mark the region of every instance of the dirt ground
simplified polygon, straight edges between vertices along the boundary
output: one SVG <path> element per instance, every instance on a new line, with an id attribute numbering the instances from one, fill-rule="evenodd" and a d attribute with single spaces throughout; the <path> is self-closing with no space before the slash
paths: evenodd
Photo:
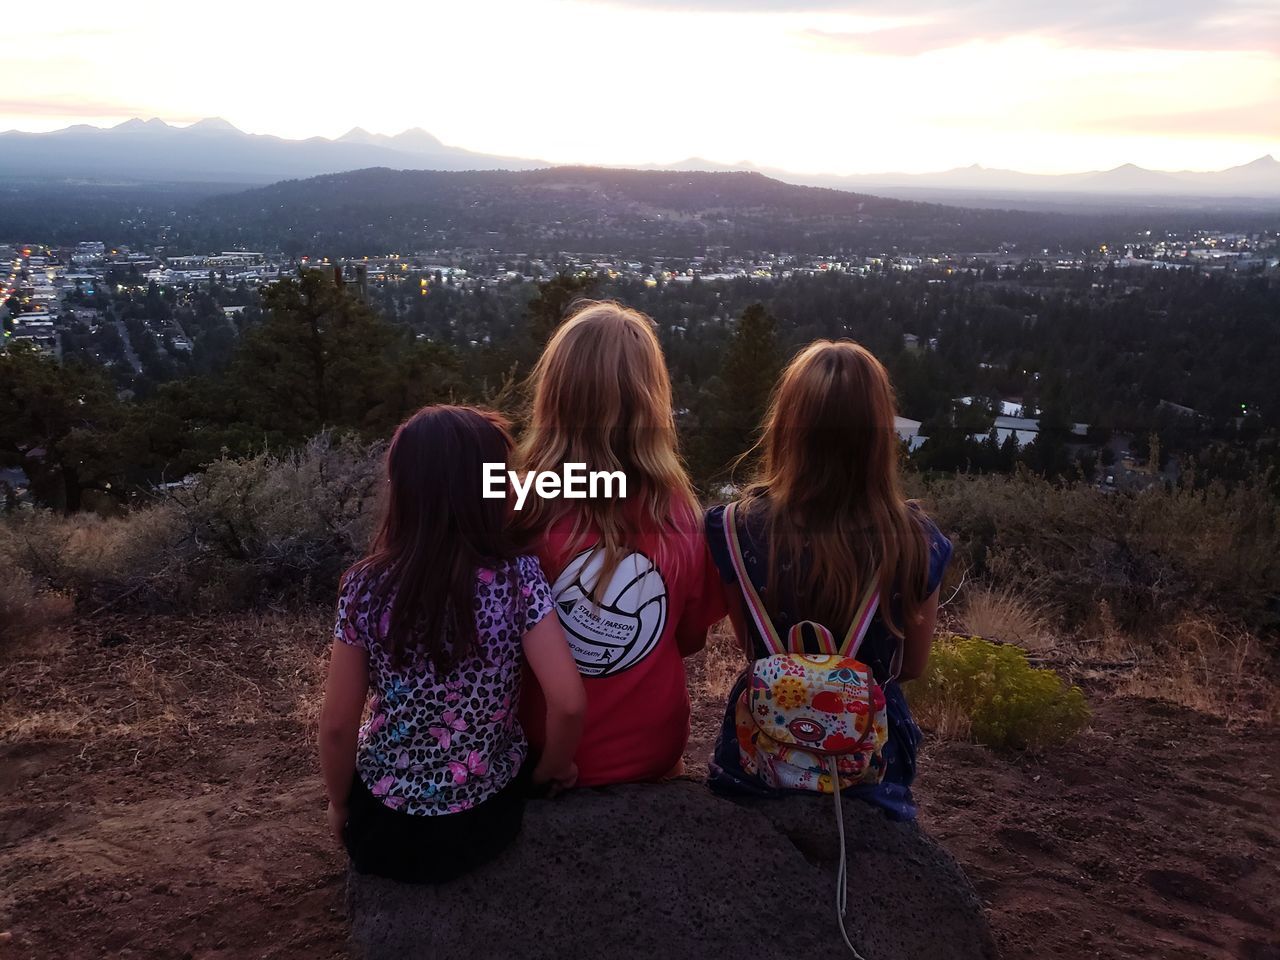
<path id="1" fill-rule="evenodd" d="M 228 619 L 118 618 L 74 626 L 29 648 L 0 652 L 0 958 L 321 958 L 346 956 L 342 856 L 326 833 L 312 735 L 325 643 L 325 622 L 272 616 Z M 1043 759 L 1002 755 L 965 743 L 928 742 L 916 786 L 924 825 L 963 865 L 982 897 L 1005 957 L 1104 958 L 1280 958 L 1280 870 L 1280 731 L 1273 727 L 1229 729 L 1219 721 L 1175 706 L 1089 690 L 1095 716 L 1091 731 Z M 698 705 L 689 757 L 690 774 L 702 771 L 720 706 L 708 701 Z M 695 668 L 694 694 L 707 687 Z"/>

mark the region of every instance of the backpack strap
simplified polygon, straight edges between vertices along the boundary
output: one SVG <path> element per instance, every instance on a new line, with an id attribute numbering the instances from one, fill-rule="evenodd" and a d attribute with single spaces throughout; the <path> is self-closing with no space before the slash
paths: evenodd
<path id="1" fill-rule="evenodd" d="M 838 653 L 843 656 L 856 658 L 858 652 L 878 608 L 880 595 L 879 581 L 880 571 L 877 567 L 868 579 L 867 585 L 856 611 L 854 619 L 840 646 Z"/>
<path id="2" fill-rule="evenodd" d="M 724 529 L 730 557 L 749 612 L 767 650 L 772 654 L 784 654 L 792 652 L 790 643 L 782 640 L 756 588 L 747 571 L 736 522 L 737 501 L 726 505 L 724 513 Z M 856 655 L 878 608 L 880 592 L 879 583 L 879 568 L 870 577 L 851 624 L 842 641 L 837 645 L 833 636 L 825 626 L 810 622 L 818 636 L 820 646 L 833 655 L 852 657 Z M 789 633 L 788 640 L 795 639 L 798 645 L 800 624 L 795 624 Z"/>
<path id="3" fill-rule="evenodd" d="M 731 560 L 749 613 L 769 654 L 786 654 L 788 650 L 778 633 L 747 571 L 736 523 L 736 501 L 726 505 L 723 517 L 725 535 Z"/>

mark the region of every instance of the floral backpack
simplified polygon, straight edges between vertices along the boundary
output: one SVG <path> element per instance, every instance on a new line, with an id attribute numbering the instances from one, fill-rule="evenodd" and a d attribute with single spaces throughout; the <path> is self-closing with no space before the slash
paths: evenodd
<path id="1" fill-rule="evenodd" d="M 868 666 L 855 658 L 879 604 L 879 576 L 871 576 L 851 626 L 839 643 L 826 626 L 808 620 L 792 626 L 785 641 L 779 635 L 747 571 L 736 523 L 736 503 L 729 503 L 724 512 L 724 529 L 731 559 L 748 611 L 770 655 L 752 662 L 746 687 L 735 706 L 735 726 L 742 768 L 773 788 L 833 794 L 841 847 L 837 886 L 838 921 L 846 946 L 858 956 L 845 930 L 847 870 L 843 819 L 840 810 L 840 789 L 882 780 L 885 772 L 883 749 L 888 737 L 885 694 Z M 816 635 L 822 654 L 790 652 L 803 647 L 805 629 Z"/>

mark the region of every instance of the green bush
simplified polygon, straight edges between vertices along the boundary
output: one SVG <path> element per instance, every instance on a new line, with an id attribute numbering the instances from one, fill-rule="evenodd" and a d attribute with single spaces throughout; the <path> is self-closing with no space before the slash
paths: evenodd
<path id="1" fill-rule="evenodd" d="M 381 444 L 370 447 L 352 439 L 321 434 L 300 448 L 284 454 L 264 453 L 243 460 L 223 459 L 211 464 L 194 485 L 170 492 L 167 505 L 175 511 L 184 544 L 188 544 L 187 568 L 197 589 L 197 606 L 237 608 L 278 600 L 331 600 L 342 571 L 361 555 L 369 540 L 381 489 Z"/>
<path id="2" fill-rule="evenodd" d="M 362 553 L 369 540 L 381 486 L 380 447 L 323 434 L 294 451 L 281 454 L 266 452 L 241 460 L 226 458 L 214 462 L 188 485 L 159 492 L 152 500 L 120 517 L 105 518 L 86 513 L 66 515 L 41 510 L 0 520 L 0 567 L 11 568 L 42 589 L 74 597 L 83 612 L 104 605 L 150 609 L 213 610 L 240 609 L 283 601 L 331 601 L 341 572 Z"/>
<path id="3" fill-rule="evenodd" d="M 1013 645 L 1000 645 L 975 637 L 956 637 L 936 645 L 924 675 L 907 685 L 907 695 L 921 724 L 944 736 L 969 736 L 980 743 L 997 748 L 1040 750 L 1066 741 L 1086 726 L 1091 716 L 1082 691 L 1063 682 L 1053 670 L 1032 668 L 1024 651 Z"/>
<path id="4" fill-rule="evenodd" d="M 1223 486 L 1158 485 L 1141 492 L 1103 492 L 1085 484 L 1062 484 L 1025 474 L 912 478 L 913 492 L 924 496 L 930 514 L 956 545 L 955 569 L 968 571 L 969 579 L 989 583 L 1059 612 L 1065 628 L 1090 627 L 1104 601 L 1120 629 L 1137 634 L 1156 634 L 1186 612 L 1214 611 L 1226 620 L 1264 634 L 1280 626 L 1280 503 L 1261 477 L 1229 489 Z"/>

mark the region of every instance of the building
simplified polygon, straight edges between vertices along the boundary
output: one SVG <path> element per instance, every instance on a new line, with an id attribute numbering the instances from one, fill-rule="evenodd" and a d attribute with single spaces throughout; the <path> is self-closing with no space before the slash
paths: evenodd
<path id="1" fill-rule="evenodd" d="M 928 438 L 919 435 L 919 430 L 922 422 L 899 416 L 895 416 L 895 431 L 899 439 L 908 446 L 908 452 L 915 452 Z"/>
<path id="2" fill-rule="evenodd" d="M 11 337 L 11 342 L 28 342 L 45 354 L 57 358 L 61 357 L 61 346 L 59 334 L 55 329 L 53 320 L 46 314 L 35 314 L 27 313 L 17 318 Z"/>

